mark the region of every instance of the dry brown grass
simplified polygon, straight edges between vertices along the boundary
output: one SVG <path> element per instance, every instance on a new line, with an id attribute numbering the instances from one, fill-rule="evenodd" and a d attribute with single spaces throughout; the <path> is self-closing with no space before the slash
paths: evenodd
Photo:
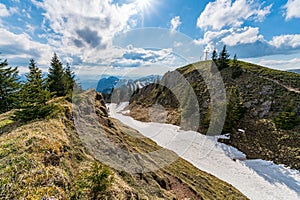
<path id="1" fill-rule="evenodd" d="M 72 105 L 61 98 L 52 102 L 60 107 L 56 114 L 50 119 L 34 121 L 24 124 L 14 124 L 12 121 L 12 127 L 6 132 L 0 135 L 0 199 L 38 199 L 54 197 L 56 199 L 93 199 L 90 187 L 92 183 L 88 177 L 91 177 L 94 162 L 98 163 L 87 151 L 74 128 L 71 112 Z M 180 159 L 168 167 L 155 172 L 151 172 L 142 174 L 130 174 L 126 172 L 109 169 L 114 180 L 112 184 L 107 190 L 102 192 L 96 199 L 179 199 L 187 198 L 194 199 L 225 199 L 247 199 L 240 192 L 228 184 L 208 174 L 197 169 L 187 162 Z M 145 153 L 154 151 L 161 148 L 152 141 L 148 139 L 136 137 L 139 133 L 106 116 L 103 112 L 99 119 L 108 137 L 114 142 L 130 152 L 134 152 Z M 3 121 L 7 120 L 12 113 L 8 113 L 0 116 Z M 146 160 L 151 162 L 151 158 L 147 157 L 142 157 Z M 96 106 L 103 106 L 103 103 L 97 103 Z M 132 162 L 139 162 L 139 160 L 133 159 Z M 169 155 L 175 155 L 171 151 Z"/>

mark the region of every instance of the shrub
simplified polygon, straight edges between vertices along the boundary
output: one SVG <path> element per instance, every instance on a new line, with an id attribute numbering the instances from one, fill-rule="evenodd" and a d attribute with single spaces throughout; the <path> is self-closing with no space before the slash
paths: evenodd
<path id="1" fill-rule="evenodd" d="M 48 116 L 50 116 L 57 107 L 54 105 L 43 105 L 39 106 L 34 106 L 22 109 L 15 112 L 13 117 L 11 118 L 16 121 L 18 120 L 25 121 L 30 121 L 36 119 L 43 119 L 47 117 Z"/>
<path id="2" fill-rule="evenodd" d="M 90 169 L 86 170 L 79 175 L 79 177 L 76 182 L 75 190 L 72 196 L 72 199 L 80 199 L 84 198 L 91 199 L 103 199 L 107 192 L 108 188 L 112 185 L 113 181 L 114 180 L 112 171 L 107 167 L 102 165 L 95 161 L 91 167 Z"/>
<path id="3" fill-rule="evenodd" d="M 282 112 L 273 120 L 277 128 L 284 129 L 284 130 L 288 130 L 292 129 L 297 125 L 299 120 L 295 112 Z"/>

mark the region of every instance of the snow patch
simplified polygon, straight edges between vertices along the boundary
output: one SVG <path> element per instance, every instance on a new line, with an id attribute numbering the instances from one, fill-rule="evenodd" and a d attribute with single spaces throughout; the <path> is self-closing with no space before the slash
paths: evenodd
<path id="1" fill-rule="evenodd" d="M 249 198 L 255 200 L 293 200 L 300 199 L 300 172 L 283 166 L 274 164 L 273 162 L 261 160 L 246 160 L 245 154 L 230 146 L 217 142 L 217 137 L 207 136 L 201 134 L 193 131 L 182 131 L 180 127 L 168 124 L 150 123 L 139 122 L 128 116 L 124 116 L 121 112 L 128 106 L 128 103 L 122 103 L 118 105 L 114 104 L 109 104 L 110 116 L 119 120 L 123 123 L 137 130 L 146 137 L 151 139 L 161 146 L 177 153 L 179 156 L 188 161 L 198 168 L 209 173 L 234 186 Z"/>
<path id="2" fill-rule="evenodd" d="M 238 129 L 238 132 L 245 133 L 245 130 L 241 129 Z"/>

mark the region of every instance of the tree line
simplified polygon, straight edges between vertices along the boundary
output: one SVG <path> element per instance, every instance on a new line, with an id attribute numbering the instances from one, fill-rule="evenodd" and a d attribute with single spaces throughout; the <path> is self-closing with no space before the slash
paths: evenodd
<path id="1" fill-rule="evenodd" d="M 3 113 L 13 109 L 19 109 L 14 113 L 16 119 L 26 121 L 38 118 L 43 118 L 51 113 L 54 106 L 46 103 L 53 97 L 71 96 L 73 88 L 79 88 L 75 80 L 75 76 L 68 63 L 64 68 L 62 63 L 57 56 L 55 52 L 51 60 L 49 70 L 47 77 L 43 78 L 42 72 L 38 67 L 34 59 L 29 60 L 29 71 L 25 76 L 26 80 L 21 82 L 17 67 L 10 67 L 7 60 L 0 59 L 0 113 Z"/>

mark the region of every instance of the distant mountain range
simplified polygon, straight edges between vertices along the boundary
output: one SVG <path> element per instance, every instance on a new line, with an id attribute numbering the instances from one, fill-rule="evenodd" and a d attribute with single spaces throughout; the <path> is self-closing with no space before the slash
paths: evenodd
<path id="1" fill-rule="evenodd" d="M 132 92 L 138 89 L 139 88 L 140 89 L 147 85 L 151 84 L 152 83 L 157 83 L 161 78 L 161 76 L 157 75 L 152 75 L 148 76 L 140 78 L 134 80 L 132 79 L 120 78 L 113 76 L 103 78 L 99 80 L 96 90 L 99 92 L 106 94 L 107 94 L 111 93 L 112 89 L 115 89 L 126 88 Z"/>
<path id="2" fill-rule="evenodd" d="M 290 70 L 287 71 L 292 72 L 300 74 L 300 69 L 294 69 Z"/>

